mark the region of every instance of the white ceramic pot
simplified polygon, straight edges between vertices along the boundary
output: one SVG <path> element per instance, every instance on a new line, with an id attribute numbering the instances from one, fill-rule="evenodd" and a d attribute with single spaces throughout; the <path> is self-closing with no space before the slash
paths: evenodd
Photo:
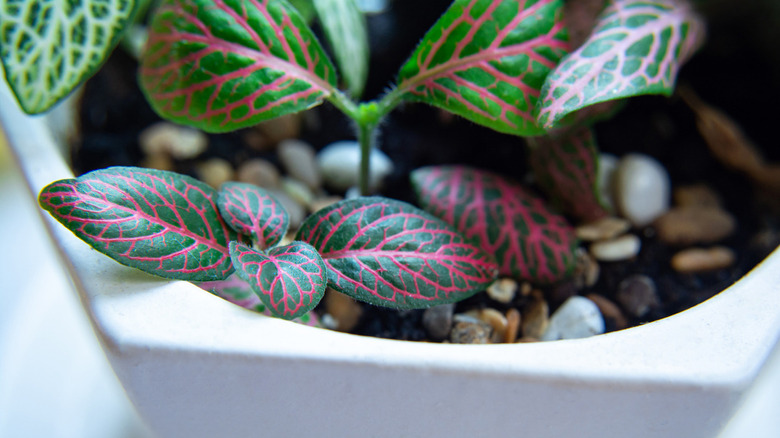
<path id="1" fill-rule="evenodd" d="M 186 282 L 161 280 L 121 265 L 93 250 L 44 213 L 48 225 L 111 364 L 135 406 L 152 430 L 164 437 L 321 436 L 325 437 L 500 436 L 555 437 L 714 437 L 728 421 L 776 343 L 780 330 L 780 255 L 777 251 L 747 276 L 715 298 L 682 313 L 643 326 L 581 340 L 509 345 L 461 345 L 402 342 L 349 335 L 260 316 L 220 299 Z M 0 95 L 0 118 L 34 194 L 53 180 L 72 176 L 41 119 L 23 116 L 9 97 Z"/>

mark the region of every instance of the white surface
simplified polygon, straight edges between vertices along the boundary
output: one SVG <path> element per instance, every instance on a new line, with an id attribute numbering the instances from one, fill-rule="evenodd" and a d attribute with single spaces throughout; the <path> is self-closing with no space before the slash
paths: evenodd
<path id="1" fill-rule="evenodd" d="M 3 250 L 0 254 L 0 269 L 3 285 L 0 291 L 0 403 L 0 438 L 126 438 L 147 436 L 111 369 L 104 355 L 70 284 L 59 265 L 31 199 L 4 141 L 0 140 L 0 238 Z"/>

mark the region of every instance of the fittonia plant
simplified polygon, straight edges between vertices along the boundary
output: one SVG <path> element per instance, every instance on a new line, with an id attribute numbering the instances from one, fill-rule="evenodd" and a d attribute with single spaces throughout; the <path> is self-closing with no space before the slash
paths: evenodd
<path id="1" fill-rule="evenodd" d="M 298 11 L 284 0 L 162 0 L 151 21 L 147 46 L 141 62 L 140 83 L 149 103 L 165 118 L 212 132 L 231 131 L 286 114 L 302 111 L 327 101 L 354 120 L 362 152 L 360 191 L 368 195 L 368 157 L 381 121 L 402 102 L 424 102 L 500 132 L 528 138 L 536 179 L 564 211 L 587 221 L 607 214 L 596 196 L 597 148 L 589 125 L 609 112 L 596 104 L 641 94 L 671 94 L 677 71 L 703 39 L 702 23 L 683 0 L 613 0 L 608 3 L 588 40 L 570 52 L 562 0 L 455 0 L 400 68 L 395 86 L 377 101 L 357 103 L 339 89 L 336 69 Z M 484 289 L 499 273 L 540 283 L 556 283 L 571 272 L 576 244 L 571 227 L 537 196 L 503 176 L 461 166 L 422 168 L 411 175 L 423 209 L 377 196 L 344 201 L 315 213 L 304 222 L 292 243 L 279 246 L 288 222 L 282 206 L 258 187 L 228 183 L 219 192 L 191 178 L 167 172 L 129 168 L 109 168 L 52 184 L 40 194 L 41 205 L 88 243 L 121 263 L 169 278 L 205 281 L 214 289 L 233 272 L 250 285 L 268 311 L 287 319 L 298 318 L 317 304 L 327 286 L 369 303 L 399 308 L 416 308 L 457 301 Z M 2 38 L 24 52 L 28 43 L 19 27 L 35 9 L 2 4 L 15 18 L 4 21 Z M 348 11 L 346 23 L 362 23 L 352 0 L 316 0 L 313 4 L 326 24 L 335 11 Z M 339 59 L 352 95 L 359 95 L 365 75 L 340 53 Z M 348 47 L 351 59 L 366 55 L 361 44 L 337 43 L 349 31 L 328 24 L 332 47 Z M 19 78 L 11 61 L 25 58 L 4 48 L 2 59 L 12 81 Z"/>

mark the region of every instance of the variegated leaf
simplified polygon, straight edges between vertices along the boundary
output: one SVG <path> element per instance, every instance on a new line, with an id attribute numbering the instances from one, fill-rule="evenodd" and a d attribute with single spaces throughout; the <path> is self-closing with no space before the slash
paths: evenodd
<path id="1" fill-rule="evenodd" d="M 222 185 L 218 194 L 217 204 L 222 217 L 232 229 L 239 233 L 252 237 L 259 248 L 264 249 L 271 247 L 279 243 L 286 233 L 289 225 L 289 216 L 281 203 L 271 194 L 265 190 L 252 184 L 233 182 L 229 182 Z"/>
<path id="2" fill-rule="evenodd" d="M 327 287 L 328 275 L 326 266 L 317 251 L 310 245 L 303 242 L 297 242 L 281 247 L 272 248 L 266 253 L 257 250 L 237 242 L 230 242 L 230 253 L 238 276 L 247 282 L 274 316 L 286 319 L 293 319 L 299 317 L 313 309 L 322 298 Z"/>
<path id="3" fill-rule="evenodd" d="M 681 66 L 704 41 L 704 23 L 685 0 L 612 0 L 600 17 L 592 34 L 580 48 L 565 57 L 545 82 L 540 103 L 537 107 L 539 125 L 545 128 L 551 128 L 567 114 L 596 103 L 644 94 L 672 94 L 677 74 Z"/>
<path id="4" fill-rule="evenodd" d="M 435 166 L 415 170 L 410 177 L 422 207 L 460 230 L 469 240 L 490 254 L 494 254 L 499 264 L 501 274 L 541 284 L 549 284 L 565 278 L 572 273 L 577 242 L 573 229 L 563 217 L 550 211 L 541 199 L 530 194 L 518 184 L 492 173 L 461 166 Z"/>
<path id="5" fill-rule="evenodd" d="M 566 32 L 561 18 L 562 0 L 456 0 L 427 34 L 399 73 L 399 91 L 407 99 L 429 103 L 501 132 L 523 135 L 537 135 L 543 132 L 536 124 L 532 113 L 545 78 L 567 51 Z"/>
<path id="6" fill-rule="evenodd" d="M 0 0 L 0 55 L 6 79 L 24 111 L 33 114 L 44 112 L 71 93 L 77 86 L 96 72 L 119 41 L 125 28 L 131 21 L 136 9 L 136 0 Z"/>
<path id="7" fill-rule="evenodd" d="M 367 78 L 369 59 L 368 35 L 365 18 L 354 0 L 313 0 L 319 20 L 335 57 L 337 64 L 351 95 L 355 97 L 361 96 Z"/>
<path id="8" fill-rule="evenodd" d="M 537 181 L 554 202 L 568 213 L 586 222 L 593 221 L 609 214 L 600 202 L 597 189 L 598 153 L 595 138 L 591 129 L 586 126 L 555 137 L 543 137 L 535 138 L 530 149 L 530 162 Z"/>
<path id="9" fill-rule="evenodd" d="M 210 132 L 225 132 L 253 125 L 261 121 L 306 109 L 320 103 L 336 90 L 336 76 L 334 68 L 320 45 L 296 10 L 283 0 L 246 1 L 242 0 L 163 0 L 150 27 L 149 41 L 140 72 L 142 89 L 156 111 L 168 119 L 197 127 Z"/>
<path id="10" fill-rule="evenodd" d="M 462 300 L 487 287 L 496 277 L 497 267 L 492 257 L 468 242 L 448 224 L 411 205 L 390 199 L 375 197 L 363 197 L 342 201 L 316 212 L 305 221 L 299 230 L 296 238 L 308 242 L 320 252 L 329 270 L 329 286 L 358 300 L 381 306 L 397 308 L 421 308 Z"/>
<path id="11" fill-rule="evenodd" d="M 196 281 L 225 279 L 233 270 L 228 249 L 228 242 L 240 238 L 219 216 L 216 204 L 217 191 L 198 180 L 171 172 L 127 167 L 113 167 L 88 173 L 77 178 L 57 181 L 44 188 L 39 195 L 39 204 L 56 219 L 88 244 L 122 264 L 163 277 Z"/>

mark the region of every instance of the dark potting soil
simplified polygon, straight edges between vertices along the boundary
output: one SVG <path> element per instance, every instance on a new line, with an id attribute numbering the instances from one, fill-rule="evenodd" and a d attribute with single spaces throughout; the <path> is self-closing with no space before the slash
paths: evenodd
<path id="1" fill-rule="evenodd" d="M 634 151 L 654 156 L 666 166 L 674 186 L 705 182 L 723 198 L 724 208 L 736 218 L 738 226 L 733 234 L 721 243 L 735 251 L 738 262 L 726 269 L 696 274 L 681 274 L 670 268 L 669 259 L 680 248 L 668 246 L 656 238 L 653 227 L 637 231 L 643 246 L 637 258 L 622 262 L 602 263 L 599 281 L 593 286 L 576 292 L 584 295 L 594 291 L 614 301 L 618 283 L 630 275 L 643 274 L 654 279 L 661 303 L 641 318 L 628 319 L 631 326 L 669 316 L 706 300 L 738 280 L 778 244 L 780 219 L 770 204 L 753 195 L 755 189 L 745 177 L 726 168 L 712 156 L 696 128 L 694 113 L 678 98 L 646 96 L 631 99 L 621 113 L 595 127 L 600 150 L 621 156 Z M 771 162 L 780 160 L 780 149 L 769 149 L 775 135 L 775 116 L 760 105 L 759 99 L 779 103 L 780 92 L 773 78 L 780 77 L 780 60 L 767 58 L 767 31 L 757 36 L 753 24 L 763 16 L 762 6 L 712 0 L 705 11 L 709 26 L 708 44 L 683 68 L 678 82 L 694 89 L 707 102 L 731 115 Z M 500 134 L 422 104 L 408 104 L 393 112 L 382 126 L 379 141 L 381 149 L 394 161 L 394 172 L 386 181 L 382 195 L 414 203 L 408 172 L 423 165 L 460 163 L 494 171 L 522 181 L 527 171 L 525 147 L 521 138 Z M 145 101 L 136 84 L 137 63 L 118 49 L 101 71 L 84 88 L 80 136 L 73 150 L 73 162 L 77 174 L 112 165 L 138 165 L 143 157 L 138 144 L 138 132 L 160 120 Z M 369 17 L 371 64 L 365 99 L 380 96 L 394 80 L 393 76 L 430 25 L 441 15 L 450 2 L 445 0 L 425 1 L 396 0 L 388 12 Z M 428 337 L 421 324 L 423 310 L 400 311 L 363 304 L 363 315 L 353 333 L 397 339 L 424 340 Z M 220 157 L 237 166 L 245 159 L 259 157 L 278 163 L 273 151 L 259 151 L 246 146 L 242 131 L 209 136 L 209 149 L 196 159 L 177 162 L 177 171 L 197 176 L 195 169 L 198 160 Z M 303 125 L 301 138 L 319 149 L 334 141 L 355 138 L 349 120 L 327 103 L 312 110 L 319 123 Z M 458 304 L 457 311 L 488 306 L 503 311 L 524 306 L 529 298 L 518 294 L 510 304 L 500 303 L 481 293 Z M 543 290 L 552 310 L 571 294 L 572 288 L 565 284 Z M 607 320 L 607 330 L 614 329 L 614 321 Z"/>

